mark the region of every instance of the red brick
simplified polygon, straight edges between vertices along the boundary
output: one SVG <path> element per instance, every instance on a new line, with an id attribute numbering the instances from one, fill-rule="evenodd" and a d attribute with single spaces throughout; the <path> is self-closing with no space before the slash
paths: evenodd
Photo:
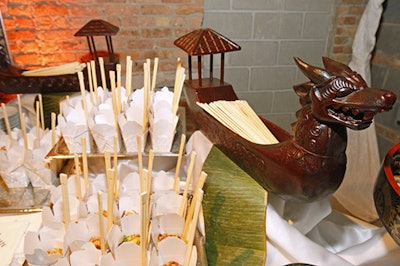
<path id="1" fill-rule="evenodd" d="M 142 16 L 138 18 L 136 26 L 140 28 L 141 27 L 145 28 L 149 27 L 153 27 L 156 26 L 155 19 L 155 17 L 153 16 Z"/>
<path id="2" fill-rule="evenodd" d="M 115 5 L 110 5 L 106 6 L 105 11 L 107 15 L 129 16 L 133 15 L 131 14 L 136 14 L 139 12 L 139 8 L 137 5 L 121 4 L 113 4 Z"/>
<path id="3" fill-rule="evenodd" d="M 355 33 L 357 29 L 356 27 L 340 26 L 338 26 L 336 33 L 336 35 L 341 36 L 354 36 Z"/>
<path id="4" fill-rule="evenodd" d="M 97 0 L 78 0 L 80 1 L 72 0 L 58 0 L 58 3 L 62 5 L 77 5 L 78 2 L 80 4 L 78 5 L 87 4 L 94 4 L 99 1 Z"/>
<path id="5" fill-rule="evenodd" d="M 57 4 L 52 5 L 44 4 L 37 4 L 33 6 L 33 10 L 32 11 L 35 15 L 36 16 L 41 16 L 58 15 L 62 15 L 67 16 L 68 14 L 68 8 L 65 6 L 55 5 Z"/>
<path id="6" fill-rule="evenodd" d="M 8 19 L 3 17 L 4 26 L 6 30 L 12 30 L 16 28 L 17 28 L 16 19 Z"/>
<path id="7" fill-rule="evenodd" d="M 15 23 L 19 30 L 20 29 L 33 29 L 35 28 L 33 20 L 30 18 L 16 18 Z"/>
<path id="8" fill-rule="evenodd" d="M 131 29 L 126 29 L 122 28 L 115 37 L 115 39 L 120 39 L 118 40 L 126 41 L 134 39 L 138 39 L 140 37 L 140 33 L 139 29 L 129 28 Z"/>
<path id="9" fill-rule="evenodd" d="M 171 6 L 161 5 L 151 4 L 147 4 L 149 5 L 142 5 L 141 8 L 141 14 L 146 15 L 153 15 L 168 14 L 172 14 L 173 12 L 173 10 Z"/>
<path id="10" fill-rule="evenodd" d="M 192 14 L 203 13 L 203 6 L 193 6 L 185 5 L 181 5 L 177 7 L 176 12 L 177 15 L 187 15 Z"/>
<path id="11" fill-rule="evenodd" d="M 10 16 L 21 17 L 26 17 L 27 15 L 32 13 L 30 5 L 17 5 L 13 6 L 9 6 L 8 8 L 8 11 Z"/>
<path id="12" fill-rule="evenodd" d="M 36 24 L 36 29 L 40 30 L 47 29 L 52 29 L 53 27 L 53 19 L 49 16 L 41 16 L 43 17 L 39 17 L 35 18 Z"/>
<path id="13" fill-rule="evenodd" d="M 348 4 L 352 4 L 352 5 L 356 4 L 360 5 L 361 4 L 365 4 L 367 0 L 342 0 L 342 4 L 344 5 Z"/>
<path id="14" fill-rule="evenodd" d="M 22 54 L 14 56 L 14 61 L 18 64 L 22 66 L 24 66 L 28 64 L 26 63 L 33 65 L 41 65 L 40 60 L 41 60 L 41 56 L 40 55 L 36 53 L 31 53 L 33 54 Z"/>
<path id="15" fill-rule="evenodd" d="M 53 18 L 53 25 L 55 28 L 64 29 L 70 29 L 70 27 L 71 27 L 67 17 L 63 16 L 57 16 Z"/>
<path id="16" fill-rule="evenodd" d="M 19 47 L 19 52 L 25 53 L 28 54 L 37 52 L 40 49 L 38 43 L 33 41 L 27 42 L 28 41 L 24 41 L 20 43 L 18 47 Z"/>
<path id="17" fill-rule="evenodd" d="M 147 40 L 139 39 L 137 40 L 129 40 L 127 43 L 128 50 L 129 49 L 149 49 L 155 46 L 154 40 Z"/>
<path id="18" fill-rule="evenodd" d="M 31 30 L 17 30 L 13 31 L 7 31 L 7 36 L 9 40 L 34 40 L 36 39 L 35 32 Z"/>
<path id="19" fill-rule="evenodd" d="M 344 37 L 336 36 L 334 39 L 334 44 L 336 45 L 340 45 L 347 44 L 349 42 L 349 38 L 348 37 Z"/>
<path id="20" fill-rule="evenodd" d="M 70 6 L 69 8 L 69 12 L 71 17 L 79 17 L 83 18 L 88 22 L 92 19 L 96 18 L 97 17 L 103 17 L 104 15 L 104 13 L 99 6 L 95 5 L 90 5 L 86 6 Z M 83 26 L 84 24 L 80 25 Z"/>
<path id="21" fill-rule="evenodd" d="M 38 39 L 43 40 L 69 40 L 74 37 L 74 34 L 69 30 L 60 30 L 54 29 L 56 30 L 53 30 L 37 32 Z"/>
<path id="22" fill-rule="evenodd" d="M 171 36 L 171 32 L 172 32 L 170 28 L 165 28 L 163 29 L 157 28 L 153 29 L 141 29 L 142 37 L 147 38 L 162 38 Z"/>
<path id="23" fill-rule="evenodd" d="M 190 0 L 162 0 L 163 3 L 189 3 L 192 1 Z"/>

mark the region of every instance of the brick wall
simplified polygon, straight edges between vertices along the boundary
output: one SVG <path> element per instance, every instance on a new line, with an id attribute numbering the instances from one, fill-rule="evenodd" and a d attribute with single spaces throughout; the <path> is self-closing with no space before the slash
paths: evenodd
<path id="1" fill-rule="evenodd" d="M 367 0 L 288 0 L 284 1 L 272 0 L 251 0 L 247 1 L 235 0 L 204 0 L 204 19 L 203 26 L 212 28 L 238 43 L 242 47 L 241 51 L 228 54 L 225 61 L 225 80 L 233 85 L 239 97 L 248 101 L 257 113 L 276 123 L 289 131 L 291 122 L 295 120 L 294 114 L 300 108 L 297 95 L 293 92 L 292 85 L 305 81 L 304 76 L 299 72 L 293 60 L 293 56 L 298 56 L 307 62 L 322 67 L 321 56 L 327 55 L 346 64 L 350 61 L 351 47 L 358 23 L 366 4 Z M 218 75 L 220 69 L 216 64 L 214 72 Z"/>
<path id="2" fill-rule="evenodd" d="M 114 49 L 119 55 L 124 72 L 126 55 L 131 55 L 134 61 L 134 85 L 142 86 L 142 64 L 145 58 L 161 57 L 158 79 L 160 85 L 173 81 L 176 57 L 181 57 L 185 64 L 187 56 L 172 43 L 175 39 L 192 30 L 203 26 L 212 28 L 243 46 L 241 51 L 227 54 L 226 63 L 225 80 L 233 84 L 240 97 L 248 100 L 257 112 L 287 129 L 294 119 L 294 112 L 299 108 L 297 96 L 292 91 L 293 84 L 304 81 L 304 77 L 298 71 L 292 60 L 292 56 L 299 56 L 308 62 L 317 65 L 321 65 L 321 56 L 326 55 L 345 63 L 349 63 L 353 37 L 367 0 L 233 0 L 176 0 L 84 0 L 80 1 L 66 0 L 48 0 L 38 1 L 16 0 L 2 0 L 0 5 L 14 62 L 21 67 L 32 68 L 54 65 L 78 60 L 89 51 L 85 38 L 73 37 L 74 33 L 91 19 L 103 19 L 119 27 L 119 33 L 113 37 Z M 103 39 L 96 38 L 96 46 L 104 49 L 105 43 Z M 215 64 L 215 75 L 219 75 L 218 57 Z"/>
<path id="3" fill-rule="evenodd" d="M 36 1 L 22 0 L 2 0 L 0 4 L 0 9 L 2 13 L 11 52 L 15 65 L 25 68 L 35 68 L 62 64 L 67 62 L 80 61 L 81 57 L 88 53 L 86 38 L 82 37 L 74 37 L 75 33 L 91 19 L 101 19 L 119 27 L 120 31 L 113 37 L 114 51 L 119 54 L 122 66 L 124 66 L 126 56 L 130 55 L 134 61 L 134 72 L 142 71 L 142 64 L 146 58 L 160 57 L 158 81 L 162 82 L 172 79 L 174 74 L 176 58 L 186 55 L 172 44 L 175 39 L 188 32 L 201 26 L 203 15 L 203 0 L 114 0 L 110 1 L 96 0 L 84 0 L 80 1 L 66 0 L 55 1 L 51 0 Z M 95 37 L 96 47 L 100 50 L 106 50 L 105 38 Z M 142 83 L 142 75 L 134 75 L 134 84 Z"/>
<path id="4" fill-rule="evenodd" d="M 330 57 L 341 62 L 345 63 L 349 63 L 351 59 L 352 49 L 352 45 L 355 33 L 356 33 L 359 21 L 363 13 L 368 0 L 335 0 L 333 10 L 331 27 L 330 31 L 329 38 L 327 53 Z"/>
<path id="5" fill-rule="evenodd" d="M 397 93 L 398 99 L 400 96 L 400 90 L 399 86 L 400 82 L 400 19 L 399 15 L 400 11 L 400 1 L 396 0 L 386 0 L 384 6 L 381 22 L 377 37 L 376 48 L 372 59 L 371 78 L 373 87 L 388 89 Z M 393 144 L 400 143 L 400 102 L 399 99 L 391 111 L 380 114 L 375 118 L 379 145 L 382 158 Z"/>

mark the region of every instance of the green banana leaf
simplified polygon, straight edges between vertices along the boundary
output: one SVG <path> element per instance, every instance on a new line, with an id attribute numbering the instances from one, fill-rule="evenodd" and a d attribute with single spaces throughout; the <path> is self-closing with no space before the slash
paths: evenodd
<path id="1" fill-rule="evenodd" d="M 259 185 L 247 174 L 218 149 L 217 147 L 213 146 L 203 166 L 203 171 L 207 173 L 207 178 L 204 188 L 203 209 L 205 221 L 206 239 L 205 247 L 208 265 L 265 265 L 266 247 L 266 237 L 265 218 L 266 204 L 265 200 L 266 194 L 265 190 Z"/>

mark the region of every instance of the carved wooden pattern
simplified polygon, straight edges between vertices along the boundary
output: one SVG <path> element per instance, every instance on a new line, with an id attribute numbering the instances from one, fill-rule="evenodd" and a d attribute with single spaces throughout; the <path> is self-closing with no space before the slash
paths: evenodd
<path id="1" fill-rule="evenodd" d="M 237 97 L 231 85 L 208 87 L 204 86 L 198 87 L 196 82 L 190 81 L 186 82 L 185 92 L 189 108 L 200 129 L 204 132 L 206 136 L 230 158 L 252 177 L 265 189 L 279 195 L 284 199 L 307 202 L 319 200 L 335 192 L 342 182 L 346 168 L 346 157 L 347 135 L 346 128 L 361 130 L 367 128 L 372 122 L 373 117 L 378 113 L 390 110 L 397 99 L 396 95 L 391 91 L 369 88 L 361 77 L 347 66 L 325 57 L 323 61 L 325 69 L 312 66 L 297 58 L 295 60 L 299 68 L 311 81 L 294 86 L 294 90 L 299 97 L 302 107 L 296 114 L 297 120 L 293 125 L 293 136 L 268 120 L 262 119 L 267 126 L 280 142 L 278 144 L 262 145 L 250 142 L 230 130 L 200 108 L 195 102 L 208 103 L 215 100 L 236 100 Z"/>

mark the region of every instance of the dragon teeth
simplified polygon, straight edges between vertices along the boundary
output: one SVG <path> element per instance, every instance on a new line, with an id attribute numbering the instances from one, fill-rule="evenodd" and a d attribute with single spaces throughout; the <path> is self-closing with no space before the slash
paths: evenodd
<path id="1" fill-rule="evenodd" d="M 358 109 L 353 109 L 351 110 L 353 115 L 358 115 L 360 112 L 360 110 Z"/>

